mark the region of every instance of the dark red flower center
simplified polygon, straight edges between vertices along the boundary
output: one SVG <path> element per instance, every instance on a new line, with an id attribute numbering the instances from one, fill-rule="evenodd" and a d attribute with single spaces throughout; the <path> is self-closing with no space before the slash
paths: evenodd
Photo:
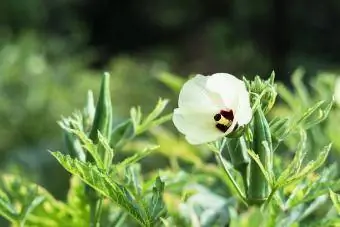
<path id="1" fill-rule="evenodd" d="M 221 110 L 220 112 L 214 115 L 214 119 L 216 123 L 215 125 L 217 129 L 218 129 L 222 132 L 225 133 L 229 128 L 232 124 L 234 119 L 234 115 L 232 110 Z M 236 129 L 236 126 L 235 127 Z"/>

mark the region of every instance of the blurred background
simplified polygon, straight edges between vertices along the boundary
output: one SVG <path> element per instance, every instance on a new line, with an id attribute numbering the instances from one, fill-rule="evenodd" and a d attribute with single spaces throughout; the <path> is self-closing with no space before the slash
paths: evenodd
<path id="1" fill-rule="evenodd" d="M 101 74 L 106 70 L 112 74 L 112 96 L 116 123 L 128 117 L 130 106 L 141 105 L 145 111 L 150 110 L 160 96 L 171 100 L 171 107 L 176 105 L 176 95 L 156 78 L 160 75 L 168 72 L 185 78 L 191 74 L 198 73 L 207 74 L 217 72 L 228 72 L 238 76 L 252 77 L 258 74 L 266 78 L 274 69 L 278 80 L 289 83 L 292 72 L 299 66 L 305 67 L 307 78 L 320 70 L 337 72 L 340 65 L 340 1 L 335 0 L 319 1 L 285 1 L 263 0 L 258 1 L 186 0 L 144 0 L 81 0 L 0 0 L 0 171 L 17 172 L 42 185 L 52 192 L 58 198 L 63 198 L 68 185 L 67 174 L 46 151 L 64 149 L 63 144 L 62 133 L 56 122 L 62 115 L 67 116 L 75 109 L 84 108 L 87 89 L 93 89 L 95 97 L 98 92 Z"/>

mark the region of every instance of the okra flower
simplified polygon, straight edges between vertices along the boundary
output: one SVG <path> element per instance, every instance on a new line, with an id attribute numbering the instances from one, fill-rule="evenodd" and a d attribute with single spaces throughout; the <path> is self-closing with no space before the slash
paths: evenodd
<path id="1" fill-rule="evenodd" d="M 188 142 L 192 144 L 201 144 L 214 141 L 229 134 L 238 128 L 249 123 L 252 117 L 252 112 L 249 98 L 249 94 L 243 81 L 238 79 L 232 75 L 224 73 L 217 73 L 210 76 L 197 75 L 185 83 L 180 91 L 178 104 L 179 108 L 174 109 L 173 120 L 174 124 L 179 131 L 184 134 Z"/>

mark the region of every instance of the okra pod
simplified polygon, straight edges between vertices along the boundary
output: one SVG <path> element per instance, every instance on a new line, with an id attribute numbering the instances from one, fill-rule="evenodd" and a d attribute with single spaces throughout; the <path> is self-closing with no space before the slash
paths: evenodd
<path id="1" fill-rule="evenodd" d="M 96 107 L 94 119 L 91 130 L 89 136 L 93 143 L 98 144 L 99 139 L 98 138 L 98 130 L 103 136 L 103 137 L 107 139 L 108 143 L 110 142 L 112 127 L 112 108 L 110 92 L 110 75 L 107 73 L 105 73 L 102 80 L 100 91 L 100 93 Z M 105 164 L 106 168 L 110 164 L 112 160 L 107 160 L 109 159 L 108 152 L 105 152 L 105 150 L 103 147 L 100 151 L 100 155 Z"/>
<path id="2" fill-rule="evenodd" d="M 266 171 L 270 172 L 272 168 L 272 142 L 270 130 L 269 125 L 260 106 L 258 107 L 254 114 L 253 121 L 253 150 L 258 156 Z M 262 204 L 266 200 L 269 195 L 269 184 L 257 163 L 252 158 L 250 161 L 249 182 L 247 196 L 248 202 L 251 204 Z M 266 141 L 268 145 L 268 148 L 264 147 L 263 142 Z"/>

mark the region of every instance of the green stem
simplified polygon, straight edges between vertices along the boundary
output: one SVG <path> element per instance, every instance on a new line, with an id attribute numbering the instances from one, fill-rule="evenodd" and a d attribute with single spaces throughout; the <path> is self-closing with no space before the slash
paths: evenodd
<path id="1" fill-rule="evenodd" d="M 247 171 L 249 162 L 249 156 L 247 152 L 247 145 L 244 137 L 242 136 L 238 138 L 228 138 L 226 139 L 227 143 L 226 142 L 231 162 L 236 170 L 239 171 L 242 177 L 243 182 L 245 190 L 246 191 L 247 191 L 248 185 L 248 175 Z"/>
<path id="2" fill-rule="evenodd" d="M 226 165 L 220 152 L 216 152 L 216 157 L 219 163 L 223 168 L 227 176 L 231 182 L 240 199 L 246 206 L 248 205 L 246 199 L 246 198 L 244 194 L 236 182 L 233 178 Z"/>
<path id="3" fill-rule="evenodd" d="M 95 227 L 100 227 L 100 223 L 102 211 L 103 203 L 103 199 L 101 198 L 100 197 L 96 204 L 95 211 Z"/>
<path id="4" fill-rule="evenodd" d="M 87 187 L 87 193 L 89 198 L 90 212 L 90 227 L 100 227 L 100 223 L 102 210 L 102 205 L 103 199 L 98 195 L 96 191 L 88 186 Z"/>

